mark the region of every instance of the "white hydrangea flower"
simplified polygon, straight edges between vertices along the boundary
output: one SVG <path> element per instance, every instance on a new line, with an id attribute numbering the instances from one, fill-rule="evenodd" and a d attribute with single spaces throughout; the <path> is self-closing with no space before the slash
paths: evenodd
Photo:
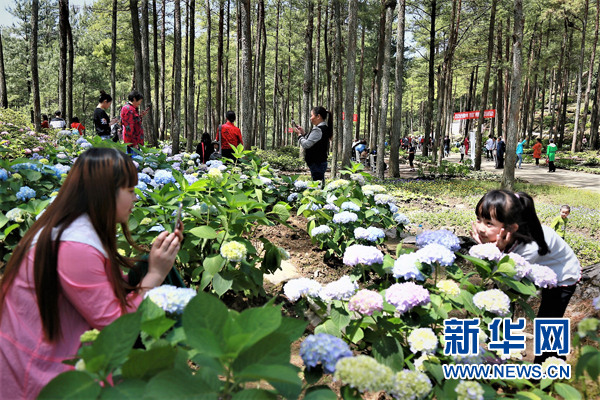
<path id="1" fill-rule="evenodd" d="M 321 284 L 311 279 L 307 278 L 299 278 L 297 279 L 293 279 L 287 282 L 284 286 L 284 294 L 290 301 L 295 302 L 301 297 L 305 296 L 314 297 L 318 296 L 322 288 Z"/>
<path id="2" fill-rule="evenodd" d="M 510 313 L 510 298 L 505 293 L 498 289 L 490 289 L 492 290 L 483 291 L 474 295 L 473 302 L 478 308 L 500 316 L 504 316 Z"/>
<path id="3" fill-rule="evenodd" d="M 245 257 L 247 253 L 247 249 L 245 245 L 239 242 L 235 241 L 230 241 L 232 242 L 227 242 L 222 245 L 220 252 L 221 256 L 229 261 L 238 262 L 242 261 Z"/>
<path id="4" fill-rule="evenodd" d="M 438 339 L 437 337 L 431 328 L 417 328 L 411 332 L 408 338 L 409 345 L 412 352 L 416 353 L 420 351 L 425 352 L 423 353 L 433 354 L 437 348 L 438 343 Z"/>
<path id="5" fill-rule="evenodd" d="M 145 298 L 150 298 L 151 301 L 168 313 L 176 314 L 178 315 L 182 314 L 185 308 L 191 299 L 196 296 L 197 292 L 193 289 L 185 288 L 180 288 L 170 285 L 161 285 L 150 290 L 145 294 Z"/>
<path id="6" fill-rule="evenodd" d="M 344 276 L 336 281 L 332 282 L 328 284 L 320 291 L 319 296 L 323 301 L 328 302 L 335 300 L 339 300 L 348 301 L 355 293 L 358 289 L 358 285 L 356 282 L 352 282 L 349 276 Z"/>
<path id="7" fill-rule="evenodd" d="M 436 285 L 437 288 L 440 289 L 440 292 L 445 294 L 450 297 L 456 297 L 460 295 L 461 291 L 459 286 L 455 281 L 451 280 L 440 280 Z"/>
<path id="8" fill-rule="evenodd" d="M 457 400 L 483 400 L 484 391 L 482 387 L 479 383 L 472 381 L 467 381 L 461 380 L 455 389 L 455 391 L 458 395 Z"/>

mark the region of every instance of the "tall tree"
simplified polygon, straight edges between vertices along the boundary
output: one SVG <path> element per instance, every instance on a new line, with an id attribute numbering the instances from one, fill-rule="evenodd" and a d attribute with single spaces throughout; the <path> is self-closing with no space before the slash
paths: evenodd
<path id="1" fill-rule="evenodd" d="M 494 39 L 495 19 L 497 4 L 497 0 L 492 0 L 491 11 L 488 35 L 488 41 L 487 60 L 486 69 L 484 77 L 484 83 L 482 91 L 479 116 L 478 124 L 476 132 L 476 139 L 475 148 L 476 152 L 475 159 L 475 170 L 481 170 L 482 146 L 482 128 L 484 117 L 484 111 L 487 107 L 488 99 L 487 99 L 489 87 L 489 83 L 493 52 L 494 44 Z"/>
<path id="2" fill-rule="evenodd" d="M 280 131 L 276 128 L 278 124 L 274 121 L 278 121 L 278 107 L 279 81 L 278 77 L 279 65 L 279 36 L 280 16 L 281 0 L 277 0 L 277 9 L 275 35 L 275 59 L 274 66 L 273 89 L 273 116 L 274 124 L 272 146 L 273 149 L 279 146 Z"/>
<path id="3" fill-rule="evenodd" d="M 68 127 L 72 123 L 73 113 L 73 78 L 74 56 L 74 47 L 72 31 L 71 25 L 69 21 L 67 21 L 67 46 L 68 50 L 67 65 L 66 98 L 67 103 L 66 118 L 68 122 Z"/>
<path id="4" fill-rule="evenodd" d="M 259 6 L 259 24 L 258 28 L 261 33 L 260 37 L 262 42 L 261 47 L 260 45 L 261 50 L 259 54 L 259 80 L 258 95 L 259 99 L 258 104 L 260 111 L 258 115 L 258 126 L 259 148 L 266 149 L 266 133 L 265 129 L 266 119 L 266 103 L 265 98 L 266 94 L 265 89 L 265 76 L 267 39 L 265 19 L 265 7 L 264 0 L 259 0 L 258 4 Z"/>
<path id="5" fill-rule="evenodd" d="M 159 126 L 160 120 L 159 116 L 161 104 L 159 99 L 160 91 L 159 84 L 160 80 L 159 76 L 160 70 L 159 71 L 158 42 L 158 23 L 157 0 L 152 0 L 153 14 L 153 19 L 152 23 L 153 27 L 153 76 L 154 80 L 153 105 L 153 116 L 154 136 L 158 141 L 159 135 Z"/>
<path id="6" fill-rule="evenodd" d="M 34 128 L 37 132 L 41 132 L 41 113 L 40 100 L 39 85 L 38 62 L 38 24 L 39 4 L 39 0 L 32 0 L 31 30 L 30 43 L 30 59 L 32 84 L 33 104 Z"/>
<path id="7" fill-rule="evenodd" d="M 522 47 L 524 23 L 523 4 L 523 0 L 514 0 L 514 23 L 513 46 L 513 69 L 511 81 L 510 104 L 507 131 L 506 156 L 506 161 L 501 184 L 503 189 L 513 190 L 514 186 L 514 179 L 516 154 L 517 138 L 518 134 L 517 127 L 519 103 L 519 99 L 521 90 L 522 58 Z"/>
<path id="8" fill-rule="evenodd" d="M 348 11 L 348 38 L 347 55 L 346 88 L 344 109 L 345 115 L 343 135 L 342 158 L 342 166 L 350 166 L 350 161 L 352 149 L 353 124 L 355 89 L 356 56 L 358 20 L 358 0 L 349 0 Z"/>
<path id="9" fill-rule="evenodd" d="M 600 0 L 596 0 L 596 16 L 595 23 L 594 38 L 591 50 L 592 51 L 591 55 L 588 69 L 586 89 L 585 94 L 583 115 L 582 128 L 582 134 L 581 138 L 582 140 L 585 133 L 585 128 L 587 124 L 587 119 L 589 108 L 589 97 L 591 89 L 594 67 L 596 51 L 598 40 L 599 35 L 600 17 Z"/>
<path id="10" fill-rule="evenodd" d="M 496 111 L 497 132 L 496 136 L 499 138 L 503 136 L 503 119 L 504 115 L 503 104 L 503 88 L 504 90 L 503 75 L 504 75 L 502 65 L 502 21 L 500 21 L 498 32 L 496 61 L 497 65 L 497 81 L 498 79 L 497 88 L 496 106 L 497 112 Z"/>
<path id="11" fill-rule="evenodd" d="M 164 141 L 166 137 L 166 94 L 165 90 L 166 78 L 166 0 L 162 0 L 161 19 L 161 56 L 160 79 L 160 111 L 159 134 L 159 138 Z"/>
<path id="12" fill-rule="evenodd" d="M 397 28 L 396 51 L 395 76 L 395 88 L 394 103 L 393 118 L 390 153 L 390 175 L 393 177 L 399 177 L 399 144 L 402 134 L 402 104 L 404 73 L 404 49 L 405 27 L 405 20 L 406 0 L 399 0 L 398 5 L 398 19 Z"/>
<path id="13" fill-rule="evenodd" d="M 389 98 L 389 92 L 391 56 L 391 42 L 392 32 L 393 14 L 396 7 L 396 0 L 384 0 L 385 14 L 384 53 L 382 68 L 381 99 L 380 119 L 378 137 L 377 156 L 377 178 L 384 179 L 385 167 L 384 159 L 385 155 L 385 141 L 388 130 L 387 122 Z"/>
<path id="14" fill-rule="evenodd" d="M 342 123 L 342 53 L 341 49 L 342 45 L 342 37 L 340 0 L 333 0 L 333 8 L 335 27 L 334 65 L 333 90 L 332 89 L 333 97 L 332 106 L 334 118 L 333 131 L 333 138 L 332 142 L 333 146 L 331 173 L 332 178 L 337 177 L 339 173 L 339 168 L 338 164 L 340 159 L 340 141 L 343 134 Z"/>
<path id="15" fill-rule="evenodd" d="M 111 39 L 111 68 L 110 66 L 111 86 L 110 92 L 113 100 L 110 110 L 111 118 L 116 115 L 116 75 L 117 33 L 118 0 L 112 0 Z"/>
<path id="16" fill-rule="evenodd" d="M 314 4 L 313 0 L 308 0 L 307 3 L 308 8 L 307 15 L 307 23 L 305 31 L 304 70 L 303 97 L 302 99 L 301 124 L 308 133 L 310 126 L 310 105 L 312 101 L 313 79 L 313 48 L 314 14 Z"/>
<path id="17" fill-rule="evenodd" d="M 193 142 L 196 137 L 195 112 L 195 102 L 194 104 L 195 93 L 194 72 L 195 58 L 195 0 L 191 0 L 189 3 L 189 36 L 188 53 L 189 51 L 188 60 L 188 76 L 187 109 L 187 141 L 186 152 L 193 152 Z M 210 63 L 209 59 L 206 63 Z"/>
<path id="18" fill-rule="evenodd" d="M 378 46 L 377 65 L 373 72 L 374 72 L 374 82 L 371 105 L 371 116 L 369 148 L 374 149 L 377 145 L 377 137 L 379 130 L 379 123 L 381 92 L 382 69 L 385 49 L 386 10 L 384 6 L 386 0 L 382 0 L 381 4 L 378 40 Z"/>
<path id="19" fill-rule="evenodd" d="M 67 79 L 67 60 L 68 54 L 67 49 L 69 17 L 68 0 L 59 0 L 59 62 L 59 108 L 62 113 L 66 113 Z"/>
<path id="20" fill-rule="evenodd" d="M 207 91 L 206 108 L 205 112 L 206 118 L 206 123 L 205 127 L 206 131 L 213 135 L 215 131 L 212 122 L 212 78 L 211 61 L 212 31 L 211 14 L 212 16 L 210 0 L 206 0 L 207 30 L 206 59 L 206 67 Z M 222 116 L 218 116 L 218 123 L 222 122 Z"/>
<path id="21" fill-rule="evenodd" d="M 358 141 L 360 134 L 361 112 L 362 99 L 363 95 L 364 73 L 364 67 L 365 45 L 365 25 L 362 24 L 361 44 L 360 67 L 358 87 L 357 104 L 357 113 L 356 130 L 355 137 Z"/>
<path id="22" fill-rule="evenodd" d="M 430 24 L 430 28 L 428 70 L 428 94 L 426 114 L 425 113 L 424 133 L 425 145 L 423 146 L 422 153 L 424 156 L 428 156 L 428 144 L 432 128 L 434 95 L 435 91 L 435 56 L 436 44 L 435 40 L 436 30 L 436 24 L 437 0 L 431 0 L 429 6 Z"/>
<path id="23" fill-rule="evenodd" d="M 222 96 L 224 84 L 223 79 L 223 59 L 224 37 L 224 0 L 219 0 L 219 15 L 218 36 L 217 55 L 216 88 L 215 99 L 216 115 L 219 122 L 223 119 L 225 112 L 222 106 L 223 101 Z"/>
<path id="24" fill-rule="evenodd" d="M 585 0 L 584 3 L 584 15 L 583 15 L 581 32 L 582 32 L 580 55 L 578 64 L 577 83 L 577 97 L 575 114 L 574 131 L 572 141 L 571 152 L 581 151 L 581 138 L 579 135 L 579 124 L 582 90 L 582 78 L 584 62 L 586 36 L 589 6 L 589 0 Z M 582 130 L 585 131 L 585 125 Z"/>
<path id="25" fill-rule="evenodd" d="M 152 94 L 150 60 L 150 45 L 149 28 L 150 24 L 149 15 L 149 0 L 142 0 L 142 18 L 141 29 L 142 35 L 141 40 L 142 48 L 143 86 L 144 103 L 146 106 L 150 106 L 152 101 Z M 154 111 L 151 106 L 147 114 L 143 120 L 145 130 L 146 144 L 154 147 L 158 146 L 158 139 L 154 124 Z"/>
<path id="26" fill-rule="evenodd" d="M 0 27 L 0 108 L 8 108 L 8 100 L 6 80 L 6 76 L 4 58 L 4 53 L 2 41 L 2 31 Z"/>
<path id="27" fill-rule="evenodd" d="M 132 33 L 134 52 L 134 84 L 133 88 L 144 94 L 144 90 L 143 86 L 144 82 L 143 77 L 144 73 L 143 66 L 142 46 L 140 38 L 140 32 L 139 9 L 138 0 L 129 0 L 131 15 Z M 149 102 L 149 99 L 145 100 Z"/>
<path id="28" fill-rule="evenodd" d="M 181 64 L 181 9 L 179 1 L 174 1 L 174 25 L 173 48 L 173 90 L 172 113 L 173 117 L 172 124 L 172 154 L 174 155 L 179 153 L 180 140 L 181 114 L 180 106 L 181 104 L 181 78 L 182 80 Z"/>
<path id="29" fill-rule="evenodd" d="M 252 112 L 252 61 L 251 38 L 251 29 L 250 0 L 240 0 L 241 48 L 242 57 L 241 64 L 241 76 L 242 82 L 240 108 L 241 113 L 240 124 L 245 149 L 249 150 L 252 144 L 251 141 L 253 129 Z"/>

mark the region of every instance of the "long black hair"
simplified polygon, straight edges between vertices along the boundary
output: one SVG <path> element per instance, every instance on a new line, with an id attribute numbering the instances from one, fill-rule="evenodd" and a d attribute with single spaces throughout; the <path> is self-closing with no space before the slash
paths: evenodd
<path id="1" fill-rule="evenodd" d="M 545 240 L 541 224 L 535 210 L 533 199 L 526 193 L 521 192 L 517 193 L 507 190 L 489 190 L 480 200 L 476 206 L 475 211 L 477 218 L 494 219 L 505 225 L 518 224 L 518 230 L 512 234 L 517 241 L 524 243 L 528 243 L 535 241 L 538 245 L 538 255 L 545 255 L 550 251 Z"/>

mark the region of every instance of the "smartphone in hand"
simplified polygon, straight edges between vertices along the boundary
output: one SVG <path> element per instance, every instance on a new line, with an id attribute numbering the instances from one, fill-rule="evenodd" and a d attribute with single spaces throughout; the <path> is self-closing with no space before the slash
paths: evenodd
<path id="1" fill-rule="evenodd" d="M 179 202 L 179 206 L 174 218 L 172 222 L 173 229 L 173 233 L 176 230 L 180 222 L 181 215 L 182 211 L 183 204 Z"/>

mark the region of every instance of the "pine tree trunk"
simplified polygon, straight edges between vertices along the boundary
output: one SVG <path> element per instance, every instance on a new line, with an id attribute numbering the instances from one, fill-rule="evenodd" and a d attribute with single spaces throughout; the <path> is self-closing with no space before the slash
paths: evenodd
<path id="1" fill-rule="evenodd" d="M 160 80 L 160 121 L 159 136 L 160 140 L 166 140 L 166 94 L 165 90 L 166 80 L 166 0 L 163 0 L 161 14 L 162 18 L 161 25 L 161 57 Z"/>
<path id="2" fill-rule="evenodd" d="M 374 83 L 374 92 L 372 98 L 371 136 L 369 149 L 374 149 L 378 146 L 377 141 L 377 136 L 379 132 L 379 122 L 381 95 L 381 90 L 382 70 L 385 47 L 385 25 L 386 11 L 384 5 L 386 0 L 382 0 L 381 5 L 381 11 L 379 31 L 378 42 L 377 66 L 375 70 Z"/>
<path id="3" fill-rule="evenodd" d="M 511 90 L 509 114 L 507 131 L 506 154 L 505 166 L 501 185 L 503 189 L 513 190 L 514 186 L 514 179 L 517 141 L 517 123 L 520 93 L 521 89 L 522 48 L 524 21 L 522 0 L 514 0 L 514 20 L 513 43 L 513 66 L 511 82 Z"/>
<path id="4" fill-rule="evenodd" d="M 149 0 L 142 0 L 142 20 L 141 24 L 142 40 L 142 44 L 143 82 L 143 86 L 144 104 L 146 107 L 150 106 L 147 114 L 143 119 L 146 145 L 153 147 L 158 147 L 158 142 L 154 125 L 154 110 L 151 106 L 152 100 L 152 94 L 150 60 L 150 45 L 149 28 L 150 24 L 149 15 Z"/>
<path id="5" fill-rule="evenodd" d="M 216 114 L 219 121 L 224 118 L 225 112 L 222 107 L 223 99 L 223 84 L 224 86 L 223 77 L 223 59 L 224 37 L 224 0 L 219 0 L 219 15 L 218 38 L 217 59 L 217 63 L 215 97 Z"/>
<path id="6" fill-rule="evenodd" d="M 433 108 L 435 89 L 435 36 L 436 28 L 435 28 L 437 8 L 437 0 L 430 0 L 430 25 L 429 52 L 428 75 L 428 97 L 424 125 L 424 145 L 422 148 L 422 156 L 428 156 L 428 146 L 432 128 L 433 114 Z"/>
<path id="7" fill-rule="evenodd" d="M 59 110 L 64 114 L 66 113 L 67 101 L 66 97 L 67 95 L 67 64 L 68 52 L 67 48 L 68 44 L 68 31 L 69 19 L 68 0 L 59 0 L 59 52 L 60 50 L 59 59 L 59 91 L 58 95 L 59 101 Z"/>
<path id="8" fill-rule="evenodd" d="M 308 0 L 307 23 L 304 37 L 305 41 L 304 58 L 304 81 L 302 89 L 303 93 L 301 116 L 301 124 L 307 133 L 310 131 L 310 104 L 312 101 L 313 77 L 313 48 L 314 12 L 314 5 L 313 0 Z"/>
<path id="9" fill-rule="evenodd" d="M 385 146 L 386 136 L 388 129 L 387 122 L 389 98 L 391 55 L 391 43 L 393 15 L 396 5 L 396 0 L 384 0 L 383 6 L 385 11 L 384 50 L 384 54 L 382 68 L 381 101 L 380 118 L 379 125 L 377 153 L 377 177 L 383 180 L 385 172 Z M 396 156 L 396 163 L 398 162 Z"/>
<path id="10" fill-rule="evenodd" d="M 555 77 L 556 75 L 555 82 L 554 94 L 552 102 L 552 107 L 550 111 L 552 113 L 551 117 L 551 121 L 549 133 L 549 137 L 554 136 L 554 140 L 556 141 L 558 130 L 559 120 L 556 105 L 557 96 L 559 99 L 559 103 L 562 97 L 558 97 L 562 93 L 563 81 L 562 77 L 563 67 L 564 54 L 568 36 L 568 30 L 565 22 L 565 31 L 563 37 L 561 48 L 561 53 L 559 59 L 558 69 L 556 70 Z M 560 103 L 558 109 L 560 111 Z"/>
<path id="11" fill-rule="evenodd" d="M 475 156 L 475 170 L 479 171 L 481 169 L 482 147 L 482 127 L 484 120 L 484 112 L 487 107 L 488 101 L 488 95 L 490 74 L 493 54 L 494 42 L 495 17 L 497 5 L 497 0 L 492 0 L 491 11 L 488 35 L 488 44 L 487 61 L 481 98 L 480 109 L 477 130 L 476 129 Z"/>
<path id="12" fill-rule="evenodd" d="M 334 179 L 339 175 L 338 162 L 340 159 L 340 142 L 342 134 L 342 120 L 341 116 L 342 108 L 342 74 L 341 70 L 342 66 L 342 56 L 341 54 L 342 40 L 340 0 L 333 0 L 335 28 L 335 44 L 334 48 L 335 64 L 333 84 L 334 84 L 333 97 L 333 116 L 335 120 L 333 124 L 333 141 L 332 139 L 333 148 L 331 172 L 331 178 Z"/>
<path id="13" fill-rule="evenodd" d="M 560 117 L 560 123 L 559 136 L 557 144 L 560 149 L 563 145 L 564 138 L 566 127 L 566 116 L 568 100 L 570 78 L 569 73 L 569 67 L 568 63 L 565 63 L 565 67 L 564 84 L 562 94 L 563 95 L 562 102 L 562 109 Z M 573 42 L 573 30 L 572 26 L 569 35 L 569 39 L 566 51 L 566 59 L 570 61 L 571 50 Z"/>
<path id="14" fill-rule="evenodd" d="M 392 130 L 390 142 L 390 177 L 400 177 L 399 166 L 399 144 L 402 133 L 402 103 L 404 76 L 404 46 L 405 22 L 406 0 L 399 0 L 397 7 L 398 9 L 398 15 L 396 47 L 395 78 L 395 82 L 394 105 Z M 363 30 L 363 46 L 364 44 L 364 28 Z"/>
<path id="15" fill-rule="evenodd" d="M 313 103 L 315 106 L 320 105 L 321 99 L 319 95 L 320 81 L 320 76 L 319 72 L 320 68 L 320 56 L 321 34 L 321 29 L 322 18 L 321 14 L 322 10 L 322 5 L 321 0 L 317 0 L 317 27 L 316 31 L 317 35 L 315 43 L 315 52 L 314 75 L 314 84 L 315 90 L 313 90 L 314 94 L 314 99 Z"/>
<path id="16" fill-rule="evenodd" d="M 39 84 L 38 61 L 38 29 L 39 7 L 39 0 L 32 0 L 31 15 L 31 25 L 30 48 L 30 62 L 32 85 L 33 104 L 34 124 L 34 128 L 36 132 L 41 132 L 41 116 L 40 97 Z"/>
<path id="17" fill-rule="evenodd" d="M 277 148 L 281 145 L 279 139 L 281 134 L 281 130 L 277 128 L 278 123 L 274 122 L 281 120 L 278 117 L 278 97 L 280 96 L 279 89 L 279 81 L 278 77 L 279 63 L 279 34 L 280 18 L 281 0 L 278 0 L 277 3 L 276 29 L 275 47 L 275 55 L 273 83 L 273 102 L 272 106 L 274 123 L 272 146 L 273 149 Z M 283 124 L 281 128 L 283 130 Z M 283 106 L 282 109 L 283 112 Z"/>
<path id="18" fill-rule="evenodd" d="M 347 58 L 346 87 L 344 110 L 345 116 L 344 122 L 342 152 L 342 167 L 350 166 L 350 162 L 352 149 L 354 105 L 355 93 L 356 57 L 358 18 L 358 0 L 349 0 L 348 11 L 348 40 L 346 58 Z"/>
<path id="19" fill-rule="evenodd" d="M 357 118 L 355 130 L 355 138 L 358 140 L 360 136 L 361 110 L 363 93 L 364 77 L 364 52 L 365 48 L 364 44 L 365 34 L 365 24 L 362 25 L 361 44 L 360 67 L 358 88 L 357 105 Z"/>
<path id="20" fill-rule="evenodd" d="M 187 138 L 186 151 L 190 153 L 194 151 L 193 142 L 196 138 L 195 111 L 195 101 L 194 103 L 195 95 L 195 84 L 194 80 L 195 70 L 195 1 L 190 1 L 189 4 L 189 29 L 188 62 L 188 71 L 187 112 Z"/>
<path id="21" fill-rule="evenodd" d="M 159 112 L 160 108 L 159 97 L 160 92 L 159 87 L 159 74 L 158 51 L 158 19 L 157 6 L 156 4 L 157 0 L 152 0 L 153 12 L 153 65 L 154 86 L 153 99 L 153 117 L 154 137 L 156 141 L 158 141 L 159 133 L 158 131 L 159 127 Z"/>
<path id="22" fill-rule="evenodd" d="M 67 109 L 65 119 L 67 122 L 67 127 L 71 126 L 73 115 L 73 77 L 74 55 L 74 49 L 72 31 L 70 21 L 67 26 L 67 45 L 68 49 L 67 68 L 67 81 L 66 88 L 67 90 L 66 95 Z"/>
<path id="23" fill-rule="evenodd" d="M 259 0 L 260 25 L 258 27 L 262 33 L 261 35 L 262 41 L 260 57 L 259 86 L 259 93 L 258 95 L 259 99 L 258 103 L 260 110 L 258 117 L 258 127 L 259 145 L 262 150 L 266 149 L 266 135 L 265 126 L 267 114 L 265 97 L 266 93 L 265 88 L 265 78 L 267 37 L 265 19 L 265 7 L 264 0 Z"/>
<path id="24" fill-rule="evenodd" d="M 251 28 L 250 23 L 251 19 L 250 10 L 250 0 L 240 0 L 241 18 L 241 46 L 242 50 L 241 71 L 242 83 L 240 109 L 241 111 L 240 126 L 243 138 L 245 150 L 250 150 L 253 129 L 252 112 L 252 61 L 251 38 Z"/>
<path id="25" fill-rule="evenodd" d="M 206 65 L 207 93 L 205 114 L 206 116 L 206 122 L 205 131 L 209 132 L 211 136 L 216 138 L 217 130 L 212 124 L 212 81 L 211 60 L 212 30 L 210 0 L 206 0 L 207 35 L 206 50 Z M 223 116 L 218 115 L 218 124 L 222 124 Z"/>
<path id="26" fill-rule="evenodd" d="M 181 118 L 181 77 L 182 79 L 181 64 L 181 10 L 179 1 L 174 1 L 174 23 L 173 46 L 173 88 L 172 113 L 173 117 L 172 122 L 172 155 L 179 154 Z"/>
<path id="27" fill-rule="evenodd" d="M 0 108 L 8 108 L 9 104 L 8 103 L 7 89 L 6 80 L 6 75 L 4 65 L 4 61 L 3 46 L 2 42 L 1 29 L 0 32 Z"/>
<path id="28" fill-rule="evenodd" d="M 595 58 L 598 39 L 600 20 L 600 0 L 596 0 L 596 20 L 594 34 L 594 38 L 592 48 L 592 52 L 588 69 L 587 82 L 585 94 L 584 105 L 583 118 L 581 132 L 582 130 L 581 141 L 585 135 L 585 129 L 587 124 L 587 120 L 589 109 L 589 96 L 590 94 L 593 75 Z"/>
<path id="29" fill-rule="evenodd" d="M 110 111 L 110 115 L 112 119 L 116 114 L 117 101 L 116 96 L 116 65 L 117 37 L 117 22 L 118 0 L 112 0 L 112 17 L 111 24 L 112 22 L 111 33 L 111 67 L 110 71 L 111 81 L 111 96 L 113 100 L 111 104 Z"/>
<path id="30" fill-rule="evenodd" d="M 496 56 L 497 68 L 497 79 L 498 81 L 496 97 L 496 107 L 497 111 L 496 113 L 497 131 L 496 135 L 498 138 L 503 137 L 503 124 L 504 110 L 503 106 L 504 90 L 502 60 L 502 21 L 500 21 L 498 32 L 497 52 Z"/>
<path id="31" fill-rule="evenodd" d="M 584 62 L 585 50 L 586 34 L 588 17 L 589 7 L 589 0 L 584 0 L 584 12 L 581 33 L 582 31 L 581 45 L 577 77 L 577 97 L 576 104 L 573 139 L 572 139 L 571 152 L 581 151 L 581 137 L 584 134 L 579 135 L 580 130 L 579 127 L 580 112 L 582 92 L 582 78 Z M 585 125 L 582 129 L 585 130 Z"/>

